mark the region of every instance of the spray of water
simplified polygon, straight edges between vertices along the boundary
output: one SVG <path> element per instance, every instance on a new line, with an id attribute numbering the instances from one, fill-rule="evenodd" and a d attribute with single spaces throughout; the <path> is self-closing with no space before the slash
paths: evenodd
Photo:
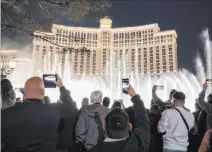
<path id="1" fill-rule="evenodd" d="M 70 62 L 68 62 L 69 58 L 66 57 L 64 74 L 64 83 L 66 87 L 70 90 L 73 98 L 77 103 L 79 108 L 81 103 L 82 98 L 87 97 L 89 98 L 92 91 L 97 90 L 101 90 L 104 94 L 104 96 L 108 96 L 113 100 L 123 98 L 125 106 L 130 106 L 131 104 L 129 96 L 122 94 L 121 89 L 121 78 L 129 78 L 131 84 L 135 89 L 137 93 L 141 95 L 146 107 L 149 108 L 152 97 L 151 89 L 153 84 L 164 85 L 164 90 L 159 90 L 157 93 L 160 98 L 164 101 L 168 99 L 169 93 L 171 89 L 180 90 L 186 94 L 186 106 L 194 112 L 194 106 L 195 100 L 201 90 L 201 85 L 205 80 L 207 78 L 212 78 L 212 44 L 209 38 L 208 30 L 204 30 L 201 35 L 204 42 L 205 49 L 206 65 L 204 65 L 200 56 L 196 56 L 195 62 L 197 77 L 193 74 L 189 72 L 185 69 L 180 70 L 177 72 L 162 74 L 160 76 L 146 75 L 138 73 L 138 63 L 135 64 L 135 69 L 136 73 L 130 73 L 128 67 L 128 53 L 123 47 L 122 52 L 123 56 L 121 60 L 115 63 L 115 59 L 117 54 L 115 51 L 110 53 L 110 60 L 107 64 L 106 69 L 106 75 L 102 77 L 96 76 L 75 76 L 71 77 L 71 71 Z M 46 94 L 50 97 L 52 102 L 56 102 L 59 97 L 59 91 L 56 89 L 46 89 Z M 57 62 L 61 55 L 55 55 L 53 64 L 53 68 L 52 73 L 57 73 L 61 74 L 61 63 Z M 138 56 L 137 48 L 135 51 L 135 55 Z M 45 59 L 45 66 L 47 62 L 51 62 Z M 209 89 L 208 93 L 212 91 Z"/>

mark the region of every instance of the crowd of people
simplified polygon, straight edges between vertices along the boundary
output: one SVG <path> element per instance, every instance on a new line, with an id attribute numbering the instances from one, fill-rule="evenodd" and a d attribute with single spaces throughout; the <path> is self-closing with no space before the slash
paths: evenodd
<path id="1" fill-rule="evenodd" d="M 49 97 L 45 95 L 45 90 L 43 80 L 39 77 L 32 77 L 25 82 L 24 88 L 19 90 L 23 93 L 23 98 L 17 98 L 11 82 L 7 79 L 1 79 L 1 134 L 1 148 L 2 152 L 92 152 L 212 152 L 212 93 L 207 98 L 205 102 L 205 93 L 208 87 L 207 83 L 203 83 L 203 88 L 198 97 L 194 103 L 196 107 L 196 111 L 191 113 L 189 109 L 185 107 L 186 95 L 182 92 L 175 90 L 171 90 L 168 101 L 162 101 L 157 95 L 157 84 L 152 87 L 152 99 L 150 109 L 145 108 L 144 103 L 138 93 L 137 94 L 131 85 L 126 91 L 131 98 L 132 106 L 128 107 L 123 106 L 126 101 L 120 99 L 115 101 L 111 104 L 110 98 L 104 97 L 102 91 L 95 90 L 91 93 L 90 98 L 84 97 L 81 103 L 81 108 L 77 109 L 76 105 L 71 96 L 71 91 L 66 89 L 61 79 L 58 77 L 56 84 L 60 91 L 60 96 L 57 103 L 51 103 Z"/>

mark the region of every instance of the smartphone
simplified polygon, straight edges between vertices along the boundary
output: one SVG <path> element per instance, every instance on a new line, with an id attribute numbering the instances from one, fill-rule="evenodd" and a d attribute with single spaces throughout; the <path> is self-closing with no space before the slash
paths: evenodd
<path id="1" fill-rule="evenodd" d="M 43 74 L 43 79 L 45 88 L 56 88 L 57 75 L 55 74 Z"/>
<path id="2" fill-rule="evenodd" d="M 163 90 L 164 88 L 165 87 L 161 85 L 157 85 L 157 89 L 159 90 Z"/>
<path id="3" fill-rule="evenodd" d="M 128 78 L 124 78 L 123 80 L 122 78 L 122 92 L 126 94 L 128 93 L 127 90 L 127 88 L 128 90 L 130 86 L 129 85 L 129 79 Z"/>
<path id="4" fill-rule="evenodd" d="M 206 79 L 206 81 L 208 84 L 212 84 L 212 79 Z"/>

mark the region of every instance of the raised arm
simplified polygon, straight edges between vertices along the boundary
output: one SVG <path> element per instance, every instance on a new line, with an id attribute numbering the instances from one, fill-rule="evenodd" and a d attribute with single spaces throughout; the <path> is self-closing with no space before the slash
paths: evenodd
<path id="1" fill-rule="evenodd" d="M 58 106 L 58 107 L 60 111 L 60 113 L 61 119 L 65 118 L 69 118 L 71 117 L 76 118 L 78 115 L 78 110 L 71 97 L 69 92 L 68 91 L 64 86 L 61 79 L 58 79 L 57 84 L 57 85 L 60 89 L 61 97 L 61 99 L 63 103 L 59 103 Z"/>
<path id="2" fill-rule="evenodd" d="M 158 97 L 156 93 L 157 87 L 157 85 L 153 85 L 152 92 L 153 103 L 159 105 L 161 109 L 161 111 L 164 111 L 166 108 L 166 104 Z"/>
<path id="3" fill-rule="evenodd" d="M 144 106 L 144 104 L 142 100 L 141 100 L 139 95 L 137 95 L 132 87 L 130 87 L 128 91 L 129 95 L 132 97 L 131 100 L 133 102 L 134 106 L 134 119 L 135 121 L 134 128 L 133 130 L 137 137 L 138 138 L 139 138 L 141 143 L 139 144 L 141 145 L 140 149 L 143 151 L 148 151 L 149 146 L 150 142 L 150 125 L 146 110 Z"/>
<path id="4" fill-rule="evenodd" d="M 200 92 L 199 97 L 197 101 L 197 102 L 200 106 L 202 108 L 207 112 L 205 113 L 210 113 L 212 108 L 212 104 L 207 103 L 204 101 L 205 97 L 205 95 L 207 88 L 207 83 L 206 81 L 203 85 L 203 90 Z"/>

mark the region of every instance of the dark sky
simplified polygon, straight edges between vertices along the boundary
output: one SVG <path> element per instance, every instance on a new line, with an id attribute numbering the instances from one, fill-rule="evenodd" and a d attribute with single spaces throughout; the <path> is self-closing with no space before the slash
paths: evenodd
<path id="1" fill-rule="evenodd" d="M 189 70 L 194 72 L 194 63 L 193 61 L 196 55 L 196 52 L 201 52 L 203 51 L 200 43 L 199 33 L 206 27 L 210 29 L 210 33 L 212 29 L 212 0 L 199 2 L 194 0 L 186 2 L 182 0 L 174 1 L 173 0 L 167 1 L 162 1 L 156 2 L 156 0 L 150 0 L 146 1 L 138 0 L 113 0 L 112 7 L 108 11 L 108 15 L 113 21 L 113 27 L 135 26 L 139 25 L 143 25 L 151 23 L 158 23 L 162 31 L 163 30 L 170 30 L 175 29 L 178 35 L 177 44 L 178 42 L 178 59 L 180 68 L 185 68 Z M 84 23 L 84 25 L 98 26 L 98 22 L 94 23 L 94 21 L 87 19 L 87 22 Z"/>

